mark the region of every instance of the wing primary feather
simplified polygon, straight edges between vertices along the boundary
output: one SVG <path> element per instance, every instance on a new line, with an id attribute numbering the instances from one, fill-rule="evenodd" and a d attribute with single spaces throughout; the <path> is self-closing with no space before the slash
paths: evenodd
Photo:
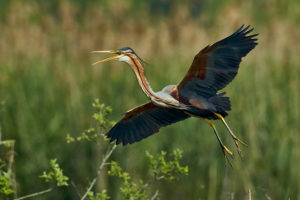
<path id="1" fill-rule="evenodd" d="M 159 131 L 160 128 L 185 119 L 190 117 L 182 111 L 168 108 L 159 107 L 154 105 L 154 104 L 150 102 L 139 106 L 127 112 L 123 118 L 108 132 L 106 136 L 112 141 L 116 140 L 116 144 L 123 143 L 123 145 L 130 144 L 141 140 Z"/>

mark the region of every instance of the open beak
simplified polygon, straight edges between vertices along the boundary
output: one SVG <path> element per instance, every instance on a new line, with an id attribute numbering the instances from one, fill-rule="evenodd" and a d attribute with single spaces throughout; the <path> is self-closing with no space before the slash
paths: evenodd
<path id="1" fill-rule="evenodd" d="M 95 65 L 97 64 L 106 62 L 117 59 L 120 55 L 121 53 L 120 51 L 110 50 L 106 50 L 102 51 L 92 51 L 92 53 L 104 53 L 115 54 L 119 54 L 102 60 L 96 62 L 91 65 Z"/>

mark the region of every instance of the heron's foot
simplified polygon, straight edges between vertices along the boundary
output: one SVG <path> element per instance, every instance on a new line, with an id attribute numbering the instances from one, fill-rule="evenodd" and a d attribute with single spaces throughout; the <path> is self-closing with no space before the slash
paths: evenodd
<path id="1" fill-rule="evenodd" d="M 249 146 L 243 142 L 235 136 L 235 135 L 231 130 L 229 126 L 227 124 L 225 120 L 222 115 L 221 115 L 217 113 L 214 114 L 223 122 L 230 134 L 234 141 L 237 148 L 238 152 L 241 158 L 242 156 L 242 155 L 241 151 L 239 147 L 239 144 L 241 144 L 245 146 Z"/>
<path id="2" fill-rule="evenodd" d="M 233 168 L 233 166 L 229 158 L 229 156 L 228 158 L 226 154 L 224 154 L 224 158 L 225 166 L 229 165 L 228 164 Z"/>
<path id="3" fill-rule="evenodd" d="M 222 151 L 224 155 L 225 165 L 228 163 L 232 166 L 232 165 L 228 157 L 226 156 L 228 155 L 232 158 L 233 158 L 233 154 L 225 145 L 221 144 L 220 144 Z"/>
<path id="4" fill-rule="evenodd" d="M 239 146 L 239 144 L 241 144 L 247 147 L 249 146 L 234 135 L 232 135 L 232 137 L 234 141 L 237 148 L 238 154 L 241 156 L 239 157 L 243 157 L 242 154 L 242 152 Z"/>

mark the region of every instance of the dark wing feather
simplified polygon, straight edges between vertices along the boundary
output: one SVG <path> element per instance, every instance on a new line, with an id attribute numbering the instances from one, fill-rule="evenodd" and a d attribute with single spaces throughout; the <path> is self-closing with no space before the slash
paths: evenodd
<path id="1" fill-rule="evenodd" d="M 228 37 L 212 45 L 207 46 L 203 49 L 196 55 L 190 68 L 183 80 L 179 83 L 178 88 L 179 93 L 184 96 L 189 97 L 194 94 L 207 98 L 213 96 L 220 90 L 230 83 L 236 75 L 241 61 L 242 57 L 246 56 L 257 44 L 257 40 L 255 37 L 259 34 L 247 35 L 254 29 L 249 29 L 249 26 L 245 27 L 245 29 L 243 25 L 234 33 Z"/>
<path id="2" fill-rule="evenodd" d="M 159 131 L 160 128 L 182 120 L 186 119 L 190 116 L 186 114 L 181 110 L 170 108 L 159 107 L 150 102 L 145 104 L 144 104 L 134 108 L 127 112 L 123 118 L 107 133 L 107 137 L 112 141 L 116 140 L 117 145 L 122 142 L 124 146 L 129 143 L 133 143 L 141 140 Z"/>

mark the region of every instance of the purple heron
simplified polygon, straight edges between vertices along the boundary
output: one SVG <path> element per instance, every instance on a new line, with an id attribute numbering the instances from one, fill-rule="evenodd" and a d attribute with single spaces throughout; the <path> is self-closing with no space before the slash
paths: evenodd
<path id="1" fill-rule="evenodd" d="M 228 37 L 219 41 L 212 45 L 208 45 L 196 55 L 187 73 L 180 83 L 176 85 L 168 85 L 158 92 L 154 92 L 146 79 L 144 72 L 143 63 L 139 56 L 129 47 L 122 48 L 117 50 L 93 51 L 93 53 L 104 53 L 115 54 L 114 56 L 94 63 L 93 65 L 113 60 L 127 63 L 133 70 L 140 86 L 150 101 L 144 104 L 127 111 L 125 115 L 106 135 L 111 142 L 116 140 L 116 144 L 123 143 L 123 145 L 130 144 L 141 140 L 159 131 L 160 128 L 191 117 L 197 117 L 207 122 L 213 129 L 225 157 L 227 153 L 232 156 L 232 152 L 223 144 L 214 125 L 210 120 L 221 120 L 229 132 L 235 143 L 239 153 L 240 153 L 239 143 L 245 144 L 236 137 L 224 119 L 228 115 L 227 111 L 231 110 L 230 98 L 225 96 L 225 92 L 217 93 L 231 82 L 236 75 L 242 58 L 246 56 L 257 44 L 257 34 L 248 35 L 254 30 L 250 26 L 244 27 L 244 24 L 238 30 Z"/>

